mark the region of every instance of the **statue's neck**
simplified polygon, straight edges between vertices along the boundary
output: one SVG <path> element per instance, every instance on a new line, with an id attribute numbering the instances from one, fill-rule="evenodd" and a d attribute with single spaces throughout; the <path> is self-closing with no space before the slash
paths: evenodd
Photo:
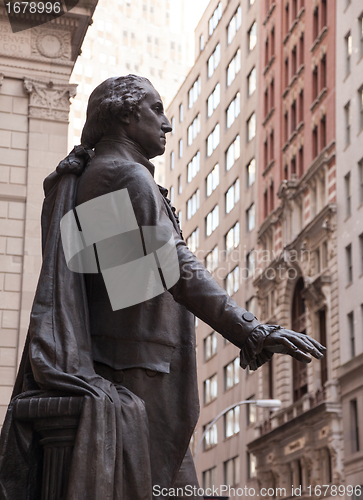
<path id="1" fill-rule="evenodd" d="M 96 154 L 113 154 L 127 161 L 134 161 L 143 164 L 150 172 L 154 176 L 155 167 L 147 158 L 143 150 L 140 145 L 131 140 L 127 137 L 115 137 L 108 135 L 109 136 L 104 136 L 96 146 L 95 150 Z"/>

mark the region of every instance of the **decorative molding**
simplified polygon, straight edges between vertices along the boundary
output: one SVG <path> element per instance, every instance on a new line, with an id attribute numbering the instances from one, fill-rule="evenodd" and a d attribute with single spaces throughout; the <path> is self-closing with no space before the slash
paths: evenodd
<path id="1" fill-rule="evenodd" d="M 48 59 L 70 60 L 71 56 L 71 33 L 52 25 L 52 29 L 41 27 L 33 28 L 31 32 L 31 56 L 41 56 Z"/>
<path id="2" fill-rule="evenodd" d="M 0 73 L 0 87 L 1 87 L 3 82 L 4 76 L 4 74 L 2 73 Z"/>
<path id="3" fill-rule="evenodd" d="M 29 93 L 29 116 L 43 119 L 68 122 L 69 106 L 70 105 L 69 98 L 75 96 L 77 85 L 75 84 L 64 84 L 54 83 L 51 81 L 47 82 L 40 80 L 32 79 L 25 77 L 24 80 L 24 87 L 26 92 Z"/>

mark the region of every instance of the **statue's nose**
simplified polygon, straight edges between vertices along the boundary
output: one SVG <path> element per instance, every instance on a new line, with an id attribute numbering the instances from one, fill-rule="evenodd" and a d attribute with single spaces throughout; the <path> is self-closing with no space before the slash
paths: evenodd
<path id="1" fill-rule="evenodd" d="M 163 124 L 162 124 L 161 128 L 164 133 L 167 133 L 172 131 L 172 128 L 170 123 L 168 119 L 167 118 Z"/>

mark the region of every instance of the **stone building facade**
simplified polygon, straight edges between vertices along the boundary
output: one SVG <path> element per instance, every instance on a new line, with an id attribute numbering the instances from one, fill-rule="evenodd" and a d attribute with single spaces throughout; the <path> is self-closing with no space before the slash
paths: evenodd
<path id="1" fill-rule="evenodd" d="M 58 163 L 67 153 L 68 119 L 70 100 L 76 93 L 76 85 L 69 84 L 69 79 L 84 36 L 92 17 L 97 1 L 81 1 L 72 11 L 48 23 L 16 33 L 12 32 L 4 6 L 0 6 L 0 422 L 2 422 L 9 402 L 28 327 L 30 312 L 41 264 L 40 215 L 44 195 L 42 185 L 44 178 L 55 169 Z"/>
<path id="2" fill-rule="evenodd" d="M 256 204 L 258 189 L 256 166 L 259 162 L 256 133 L 256 119 L 258 111 L 257 81 L 259 70 L 259 1 L 212 0 L 195 30 L 196 54 L 195 63 L 166 112 L 174 130 L 168 137 L 166 156 L 166 186 L 173 204 L 178 211 L 184 237 L 188 246 L 206 266 L 215 278 L 242 307 L 255 311 L 257 304 L 253 282 L 254 257 L 256 253 L 257 224 L 258 208 Z M 235 488 L 256 483 L 254 458 L 246 453 L 246 442 L 254 440 L 257 435 L 255 427 L 256 414 L 254 405 L 232 406 L 242 400 L 253 399 L 257 394 L 258 374 L 241 370 L 239 366 L 239 350 L 199 320 L 196 325 L 198 370 L 201 413 L 192 444 L 194 454 L 206 426 L 221 412 L 232 405 L 231 410 L 218 420 L 207 435 L 197 456 L 196 464 L 200 485 L 204 487 L 227 485 Z"/>
<path id="3" fill-rule="evenodd" d="M 336 129 L 337 169 L 337 201 L 338 205 L 337 222 L 338 245 L 339 325 L 341 340 L 340 360 L 341 364 L 339 374 L 341 386 L 343 418 L 344 425 L 345 475 L 347 485 L 363 485 L 363 262 L 363 147 L 362 143 L 363 133 L 363 4 L 358 0 L 347 1 L 337 0 L 337 13 L 338 17 L 336 47 L 337 52 L 336 99 L 337 114 Z"/>
<path id="4" fill-rule="evenodd" d="M 259 372 L 259 396 L 279 398 L 283 404 L 282 409 L 271 416 L 266 409 L 259 417 L 260 437 L 247 446 L 257 459 L 257 474 L 260 487 L 283 488 L 275 492 L 277 497 L 293 497 L 291 486 L 301 488 L 300 497 L 315 496 L 315 485 L 339 485 L 344 482 L 342 409 L 339 392 L 340 340 L 338 311 L 336 130 L 335 125 L 336 11 L 335 2 L 294 0 L 282 2 L 266 1 L 261 19 L 261 51 L 259 136 L 262 159 L 259 165 L 259 185 L 260 225 L 258 234 L 259 248 L 255 281 L 260 307 L 260 320 L 308 334 L 328 347 L 323 361 L 313 360 L 309 365 L 303 365 L 285 356 L 274 356 L 272 363 Z M 334 488 L 329 487 L 326 496 L 334 496 Z"/>

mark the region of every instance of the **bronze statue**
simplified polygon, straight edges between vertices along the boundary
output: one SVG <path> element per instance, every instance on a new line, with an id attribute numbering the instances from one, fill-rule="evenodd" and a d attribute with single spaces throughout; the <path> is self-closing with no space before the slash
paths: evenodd
<path id="1" fill-rule="evenodd" d="M 12 415 L 14 401 L 30 395 L 35 398 L 50 392 L 85 396 L 73 457 L 67 500 L 150 500 L 160 498 L 152 495 L 152 485 L 169 488 L 198 484 L 188 444 L 197 421 L 199 407 L 196 376 L 194 314 L 241 349 L 241 366 L 256 369 L 278 352 L 288 354 L 303 362 L 311 361 L 310 355 L 320 359 L 326 349 L 310 337 L 273 325 L 261 325 L 251 313 L 238 306 L 217 283 L 187 247 L 182 237 L 175 211 L 166 197 L 167 191 L 155 183 L 150 159 L 165 152 L 166 134 L 172 130 L 158 93 L 147 79 L 130 75 L 107 80 L 97 87 L 90 96 L 81 146 L 76 148 L 45 181 L 45 199 L 42 217 L 43 254 L 44 260 L 31 317 L 28 337 L 14 392 L 2 433 L 0 464 L 0 500 L 36 499 L 36 480 L 29 481 L 29 474 L 37 478 L 34 462 L 38 459 L 33 433 L 24 425 L 19 427 Z M 111 193 L 128 194 L 138 228 L 132 226 L 129 236 L 142 243 L 144 253 L 136 256 L 142 262 L 152 251 L 160 257 L 158 251 L 171 235 L 174 248 L 168 247 L 168 257 L 177 259 L 178 279 L 168 281 L 168 273 L 176 270 L 155 257 L 163 286 L 162 294 L 149 293 L 151 298 L 124 307 L 110 296 L 109 283 L 122 293 L 132 282 L 121 284 L 115 280 L 104 262 L 111 259 L 113 269 L 126 263 L 118 254 L 118 248 L 129 248 L 129 254 L 139 247 L 116 234 L 109 239 L 106 251 L 98 235 L 90 244 L 95 250 L 97 269 L 87 274 L 71 271 L 61 243 L 60 224 L 65 215 L 77 212 L 79 225 L 84 233 L 88 208 Z M 10 449 L 14 456 L 9 463 Z"/>

